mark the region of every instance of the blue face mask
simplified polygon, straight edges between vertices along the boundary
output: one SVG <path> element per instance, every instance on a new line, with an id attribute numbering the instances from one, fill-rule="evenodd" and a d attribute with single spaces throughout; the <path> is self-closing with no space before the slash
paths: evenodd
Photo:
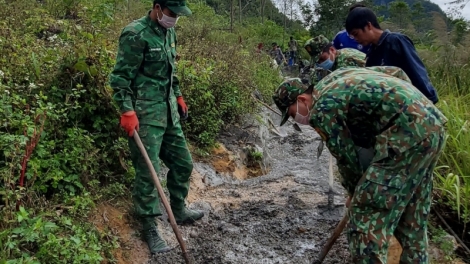
<path id="1" fill-rule="evenodd" d="M 317 64 L 317 68 L 318 67 L 322 68 L 326 70 L 330 70 L 333 67 L 334 63 L 331 59 L 328 58 L 328 59 L 323 62 L 319 64 Z"/>

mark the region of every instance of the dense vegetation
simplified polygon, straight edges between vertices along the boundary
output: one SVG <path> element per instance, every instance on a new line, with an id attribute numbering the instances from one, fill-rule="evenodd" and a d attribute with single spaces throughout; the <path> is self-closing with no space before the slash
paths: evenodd
<path id="1" fill-rule="evenodd" d="M 422 7 L 422 12 L 426 14 L 431 14 L 429 13 L 435 12 L 439 13 L 441 15 L 445 15 L 441 8 L 436 4 L 430 1 L 424 0 L 407 0 L 403 1 L 385 0 L 373 0 L 373 5 L 376 6 L 381 9 L 379 13 L 379 14 L 384 15 L 388 17 L 390 16 L 390 10 L 386 7 L 388 6 L 396 4 L 397 2 L 401 2 L 405 3 L 410 7 L 413 9 L 421 9 Z"/>
<path id="2" fill-rule="evenodd" d="M 71 263 L 96 262 L 102 258 L 112 256 L 104 254 L 114 245 L 114 238 L 97 232 L 82 219 L 92 207 L 95 201 L 126 193 L 132 182 L 133 172 L 128 159 L 127 140 L 119 126 L 119 114 L 111 96 L 111 91 L 107 84 L 109 74 L 113 66 L 120 30 L 132 20 L 144 16 L 151 5 L 151 1 L 119 1 L 73 0 L 57 5 L 57 1 L 11 1 L 0 9 L 0 121 L 0 198 L 0 260 L 15 259 L 28 263 L 34 259 L 49 263 Z M 222 30 L 227 23 L 227 18 L 215 14 L 214 10 L 203 4 L 195 4 L 191 6 L 195 15 L 190 18 L 182 18 L 178 26 L 181 59 L 178 63 L 178 69 L 191 120 L 185 124 L 184 129 L 194 146 L 204 147 L 212 145 L 222 125 L 235 122 L 241 114 L 255 111 L 255 105 L 250 99 L 251 92 L 258 89 L 266 98 L 280 80 L 279 72 L 272 69 L 267 55 L 254 56 L 256 44 L 262 40 L 260 27 L 239 27 L 232 33 Z M 282 28 L 267 20 L 269 31 L 261 33 L 268 39 L 282 35 Z"/>
<path id="3" fill-rule="evenodd" d="M 128 158 L 127 140 L 118 123 L 119 114 L 111 97 L 112 93 L 107 83 L 109 74 L 114 64 L 118 36 L 123 26 L 144 15 L 151 5 L 149 0 L 78 0 L 52 1 L 0 0 L 0 123 L 0 260 L 17 260 L 9 263 L 84 263 L 96 263 L 104 259 L 113 260 L 111 251 L 119 242 L 109 233 L 101 233 L 85 220 L 89 211 L 97 201 L 127 194 L 134 174 Z M 190 3 L 194 16 L 179 20 L 177 28 L 181 58 L 177 63 L 183 94 L 189 107 L 190 121 L 184 123 L 184 129 L 194 152 L 202 155 L 205 149 L 215 144 L 215 137 L 224 126 L 238 121 L 242 114 L 256 111 L 256 105 L 249 96 L 256 88 L 266 99 L 280 81 L 279 72 L 271 67 L 269 57 L 255 53 L 256 44 L 261 42 L 267 45 L 275 41 L 285 45 L 292 34 L 301 44 L 310 37 L 308 31 L 301 26 L 309 26 L 311 34 L 324 34 L 330 38 L 343 26 L 339 14 L 346 14 L 347 4 L 334 5 L 335 1 L 319 1 L 315 7 L 301 2 L 290 7 L 293 11 L 300 10 L 302 15 L 290 15 L 290 9 L 280 10 L 269 0 L 247 2 L 208 0 L 213 9 L 203 1 Z M 451 20 L 439 12 L 433 13 L 432 22 L 420 28 L 419 19 L 429 18 L 428 14 L 417 15 L 415 6 L 407 6 L 399 11 L 389 10 L 389 16 L 384 17 L 383 26 L 395 30 L 403 30 L 415 41 L 441 97 L 440 107 L 449 118 L 449 140 L 437 171 L 435 199 L 441 211 L 460 220 L 453 223 L 460 235 L 465 233 L 463 228 L 470 220 L 470 171 L 469 157 L 470 136 L 468 136 L 470 72 L 468 68 L 470 42 L 467 22 L 461 19 Z M 313 12 L 321 17 L 317 19 L 310 16 Z M 242 3 L 241 17 L 239 10 L 237 3 Z M 233 3 L 231 13 L 229 2 Z"/>

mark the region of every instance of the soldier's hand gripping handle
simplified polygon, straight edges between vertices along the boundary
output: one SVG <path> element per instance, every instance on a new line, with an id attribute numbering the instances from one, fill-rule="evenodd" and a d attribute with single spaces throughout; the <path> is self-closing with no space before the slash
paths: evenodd
<path id="1" fill-rule="evenodd" d="M 122 114 L 120 120 L 121 127 L 125 130 L 130 137 L 132 137 L 134 133 L 134 129 L 138 131 L 139 129 L 139 122 L 135 111 L 129 111 Z"/>
<path id="2" fill-rule="evenodd" d="M 178 108 L 180 116 L 181 119 L 183 120 L 187 119 L 188 115 L 188 108 L 182 96 L 178 96 L 180 97 L 177 97 Z"/>

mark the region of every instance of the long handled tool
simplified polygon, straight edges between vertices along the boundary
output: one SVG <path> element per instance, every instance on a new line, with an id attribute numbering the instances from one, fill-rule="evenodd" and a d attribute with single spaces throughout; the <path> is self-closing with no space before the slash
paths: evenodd
<path id="1" fill-rule="evenodd" d="M 349 219 L 348 216 L 348 209 L 345 214 L 322 249 L 319 256 L 312 264 L 321 264 L 332 247 L 344 229 Z M 334 201 L 334 195 L 333 184 L 334 180 L 333 171 L 333 157 L 330 153 L 329 166 L 329 183 L 328 204 L 328 208 L 331 209 L 335 208 Z"/>
<path id="2" fill-rule="evenodd" d="M 172 228 L 177 238 L 179 244 L 182 250 L 182 253 L 186 264 L 191 263 L 184 241 L 178 228 L 173 214 L 170 206 L 168 202 L 164 193 L 156 172 L 145 149 L 139 136 L 135 129 L 133 137 L 141 152 L 150 171 L 155 185 L 156 185 L 159 195 L 167 212 Z"/>
<path id="3" fill-rule="evenodd" d="M 282 117 L 282 115 L 278 112 L 276 111 L 271 107 L 257 98 L 252 94 L 253 97 L 256 101 L 264 106 L 273 112 Z M 292 121 L 288 120 L 286 120 L 290 123 L 291 123 L 296 131 L 302 132 L 301 128 L 299 127 L 297 123 L 293 123 Z"/>
<path id="4" fill-rule="evenodd" d="M 328 202 L 328 209 L 332 210 L 333 209 L 335 208 L 334 201 L 334 194 L 335 194 L 333 186 L 334 182 L 333 167 L 333 157 L 330 153 L 329 164 L 329 181 Z"/>
<path id="5" fill-rule="evenodd" d="M 346 212 L 342 219 L 334 230 L 331 236 L 325 244 L 317 260 L 314 261 L 313 264 L 321 264 L 332 247 L 344 229 L 348 221 L 349 220 L 347 210 Z"/>

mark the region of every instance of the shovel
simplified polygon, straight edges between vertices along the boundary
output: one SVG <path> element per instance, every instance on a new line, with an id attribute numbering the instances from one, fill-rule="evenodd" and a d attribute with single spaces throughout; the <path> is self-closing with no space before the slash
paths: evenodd
<path id="1" fill-rule="evenodd" d="M 178 228 L 173 214 L 170 206 L 168 202 L 164 193 L 156 172 L 145 149 L 139 136 L 136 130 L 134 130 L 133 137 L 140 150 L 151 173 L 154 183 L 157 188 L 159 195 L 164 206 L 166 210 L 173 230 L 175 234 L 179 244 L 182 250 L 183 258 L 185 259 L 185 263 L 187 264 L 191 263 L 184 241 Z"/>
<path id="2" fill-rule="evenodd" d="M 349 219 L 348 215 L 349 207 L 348 207 L 346 212 L 342 219 L 337 226 L 328 240 L 323 247 L 318 259 L 313 262 L 313 264 L 321 264 L 333 245 L 344 229 Z M 370 165 L 374 156 L 374 148 L 364 148 L 356 146 L 356 150 L 358 153 L 360 163 L 363 168 L 363 174 Z M 330 184 L 332 181 L 332 168 L 331 170 L 332 162 L 332 158 L 330 155 Z"/>

